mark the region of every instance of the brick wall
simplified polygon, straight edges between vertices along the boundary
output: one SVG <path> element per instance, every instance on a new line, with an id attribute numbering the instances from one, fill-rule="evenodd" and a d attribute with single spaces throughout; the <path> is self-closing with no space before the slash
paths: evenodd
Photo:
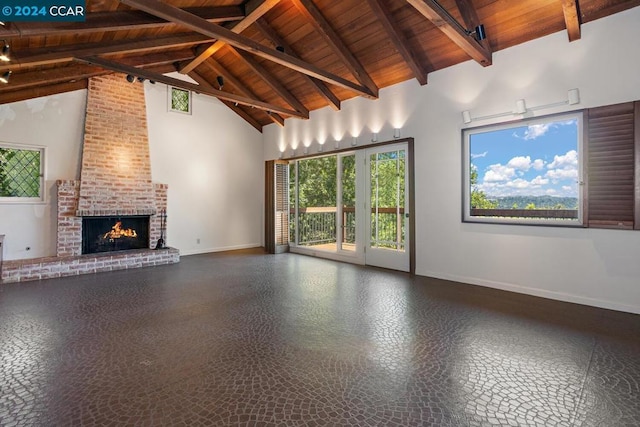
<path id="1" fill-rule="evenodd" d="M 89 81 L 80 185 L 80 193 L 76 216 L 153 215 L 156 211 L 154 188 L 152 183 L 148 139 L 144 90 L 143 86 L 140 82 L 129 83 L 122 74 L 93 77 Z"/>

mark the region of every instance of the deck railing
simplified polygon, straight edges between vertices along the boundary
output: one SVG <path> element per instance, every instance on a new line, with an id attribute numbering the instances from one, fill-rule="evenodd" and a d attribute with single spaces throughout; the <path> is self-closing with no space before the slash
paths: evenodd
<path id="1" fill-rule="evenodd" d="M 310 246 L 336 243 L 337 213 L 337 207 L 309 207 L 298 209 L 298 244 Z M 378 208 L 378 221 L 374 223 L 376 210 L 372 208 L 371 225 L 372 234 L 371 238 L 383 246 L 394 246 L 399 244 L 403 241 L 404 225 L 404 208 L 389 207 L 391 208 Z M 356 240 L 356 220 L 355 207 L 342 207 L 342 243 L 355 244 Z M 295 209 L 290 209 L 290 240 L 295 243 Z"/>

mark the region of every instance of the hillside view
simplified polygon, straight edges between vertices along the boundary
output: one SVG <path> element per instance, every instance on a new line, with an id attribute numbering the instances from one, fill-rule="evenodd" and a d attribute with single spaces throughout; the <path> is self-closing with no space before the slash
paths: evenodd
<path id="1" fill-rule="evenodd" d="M 578 199 L 574 197 L 539 196 L 504 196 L 495 198 L 490 197 L 489 200 L 497 204 L 494 208 L 501 209 L 578 209 Z"/>

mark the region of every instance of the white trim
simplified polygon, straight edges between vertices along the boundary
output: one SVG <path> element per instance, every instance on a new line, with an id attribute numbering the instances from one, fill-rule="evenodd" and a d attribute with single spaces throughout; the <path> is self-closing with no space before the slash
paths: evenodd
<path id="1" fill-rule="evenodd" d="M 364 260 L 360 253 L 357 250 L 352 252 L 346 253 L 345 251 L 337 252 L 333 251 L 321 250 L 313 247 L 295 246 L 290 246 L 290 252 L 297 254 L 321 258 L 360 265 L 365 265 Z"/>
<path id="2" fill-rule="evenodd" d="M 445 273 L 429 271 L 424 271 L 416 274 L 421 276 L 430 277 L 438 279 L 453 281 L 465 284 L 475 285 L 512 292 L 566 302 L 631 313 L 636 314 L 640 314 L 640 307 L 611 301 L 560 292 L 545 290 L 507 283 Z"/>
<path id="3" fill-rule="evenodd" d="M 245 249 L 258 248 L 263 247 L 263 245 L 259 243 L 251 243 L 249 244 L 237 245 L 231 246 L 212 248 L 192 250 L 180 250 L 181 256 L 193 255 L 211 253 L 229 251 Z"/>

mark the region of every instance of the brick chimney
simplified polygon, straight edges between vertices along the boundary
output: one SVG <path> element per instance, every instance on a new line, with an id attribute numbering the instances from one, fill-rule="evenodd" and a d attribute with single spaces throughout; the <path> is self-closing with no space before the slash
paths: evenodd
<path id="1" fill-rule="evenodd" d="M 123 74 L 105 75 L 89 79 L 80 183 L 80 192 L 76 215 L 84 216 L 152 215 L 156 213 L 155 193 L 151 175 L 144 89 L 140 82 L 129 83 Z"/>

